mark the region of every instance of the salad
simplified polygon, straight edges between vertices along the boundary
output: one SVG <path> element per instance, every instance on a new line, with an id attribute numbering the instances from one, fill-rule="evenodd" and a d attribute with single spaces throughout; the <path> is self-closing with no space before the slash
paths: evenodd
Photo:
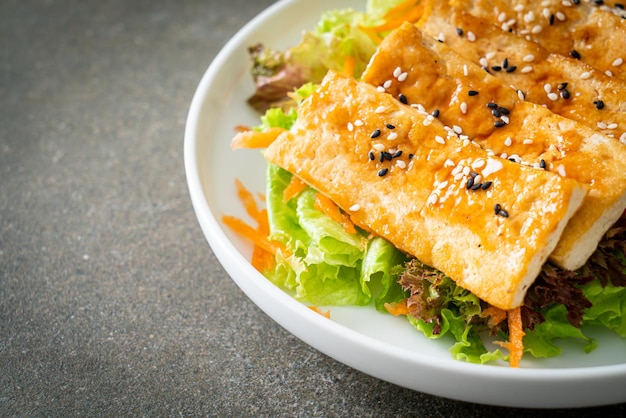
<path id="1" fill-rule="evenodd" d="M 268 162 L 266 173 L 266 209 L 261 209 L 242 183 L 237 183 L 238 192 L 249 214 L 258 222 L 253 227 L 234 217 L 224 216 L 224 223 L 255 242 L 252 264 L 272 282 L 313 307 L 340 305 L 371 305 L 383 314 L 405 316 L 410 324 L 430 338 L 450 338 L 454 341 L 449 350 L 455 359 L 477 363 L 488 363 L 505 358 L 516 366 L 522 353 L 539 358 L 558 356 L 561 352 L 558 341 L 565 338 L 580 341 L 582 351 L 591 352 L 598 343 L 584 331 L 591 326 L 606 327 L 626 339 L 626 215 L 622 217 L 607 233 L 594 254 L 582 268 L 576 271 L 564 271 L 547 263 L 528 292 L 516 322 L 507 319 L 507 312 L 487 304 L 439 271 L 400 251 L 383 239 L 372 234 L 366 226 L 356 225 L 346 213 L 287 171 Z M 369 0 L 364 12 L 347 9 L 328 11 L 322 15 L 316 28 L 304 34 L 299 44 L 285 51 L 274 50 L 264 45 L 251 45 L 252 75 L 257 88 L 248 103 L 261 113 L 259 125 L 239 132 L 233 141 L 233 147 L 262 148 L 272 142 L 281 130 L 288 130 L 298 117 L 298 104 L 312 93 L 328 70 L 340 71 L 358 79 L 384 36 L 405 21 L 416 21 L 422 14 L 421 1 Z M 486 339 L 507 349 L 487 349 Z"/>

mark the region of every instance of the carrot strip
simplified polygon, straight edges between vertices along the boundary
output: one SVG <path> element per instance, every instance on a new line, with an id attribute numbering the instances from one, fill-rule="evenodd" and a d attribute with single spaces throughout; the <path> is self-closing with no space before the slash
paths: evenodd
<path id="1" fill-rule="evenodd" d="M 417 6 L 421 0 L 407 0 L 403 2 L 388 10 L 383 17 L 388 20 L 394 18 L 396 18 L 403 15 L 413 7 Z"/>
<path id="2" fill-rule="evenodd" d="M 271 253 L 265 250 L 258 245 L 254 245 L 251 259 L 251 263 L 254 268 L 261 272 L 265 272 L 270 270 L 274 267 L 275 263 L 275 256 Z"/>
<path id="3" fill-rule="evenodd" d="M 347 56 L 344 62 L 343 69 L 343 73 L 347 76 L 351 77 L 355 75 L 354 74 L 356 62 L 355 58 L 352 56 Z"/>
<path id="4" fill-rule="evenodd" d="M 507 311 L 494 306 L 490 306 L 481 312 L 480 317 L 484 318 L 489 317 L 488 322 L 491 327 L 495 326 L 506 319 L 507 319 Z"/>
<path id="5" fill-rule="evenodd" d="M 389 303 L 385 303 L 384 306 L 387 311 L 394 316 L 407 315 L 409 314 L 409 312 L 407 304 L 407 299 L 405 299 L 399 302 Z"/>
<path id="6" fill-rule="evenodd" d="M 289 183 L 283 192 L 283 202 L 287 202 L 297 195 L 306 188 L 307 185 L 301 179 L 294 175 L 293 174 Z"/>
<path id="7" fill-rule="evenodd" d="M 273 127 L 262 131 L 246 130 L 237 132 L 231 143 L 231 149 L 252 148 L 264 148 L 270 145 L 281 133 L 285 131 L 283 128 Z"/>
<path id="8" fill-rule="evenodd" d="M 330 310 L 329 310 L 325 312 L 321 311 L 321 309 L 316 306 L 308 306 L 308 308 L 309 308 L 315 312 L 329 319 L 330 319 Z"/>
<path id="9" fill-rule="evenodd" d="M 320 193 L 316 193 L 316 197 L 314 207 L 319 210 L 323 212 L 336 222 L 342 224 L 347 232 L 352 234 L 356 233 L 356 229 L 349 217 L 342 214 L 339 207 L 331 200 L 327 197 Z"/>
<path id="10" fill-rule="evenodd" d="M 521 315 L 521 306 L 507 311 L 509 334 L 509 342 L 495 342 L 499 345 L 505 348 L 509 351 L 509 363 L 512 368 L 519 368 L 521 359 L 523 354 L 523 338 L 524 334 Z"/>
<path id="11" fill-rule="evenodd" d="M 247 190 L 243 184 L 239 179 L 235 179 L 235 183 L 237 191 L 238 196 L 245 208 L 247 213 L 258 222 L 262 221 L 262 212 L 259 210 L 255 200 L 253 194 Z"/>
<path id="12" fill-rule="evenodd" d="M 224 215 L 221 220 L 230 228 L 234 231 L 253 242 L 255 244 L 267 251 L 275 255 L 280 251 L 286 257 L 290 256 L 290 252 L 282 243 L 271 240 L 264 234 L 260 231 L 252 227 L 239 218 L 232 216 Z"/>

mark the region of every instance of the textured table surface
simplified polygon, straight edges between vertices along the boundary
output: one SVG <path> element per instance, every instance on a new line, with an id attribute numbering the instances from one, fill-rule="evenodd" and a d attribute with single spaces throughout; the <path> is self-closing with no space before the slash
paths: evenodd
<path id="1" fill-rule="evenodd" d="M 184 124 L 191 97 L 205 69 L 228 39 L 252 17 L 271 4 L 271 0 L 190 1 L 138 0 L 81 1 L 75 0 L 4 0 L 0 2 L 0 416 L 408 416 L 477 417 L 626 415 L 625 405 L 570 411 L 521 410 L 469 404 L 410 391 L 362 374 L 319 353 L 286 332 L 249 301 L 224 272 L 205 241 L 192 210 L 185 182 L 182 152 Z"/>

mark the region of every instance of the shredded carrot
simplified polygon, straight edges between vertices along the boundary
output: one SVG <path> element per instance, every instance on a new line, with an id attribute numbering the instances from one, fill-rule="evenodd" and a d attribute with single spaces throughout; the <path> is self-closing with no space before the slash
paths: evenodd
<path id="1" fill-rule="evenodd" d="M 289 250 L 281 243 L 271 240 L 265 234 L 249 225 L 242 220 L 234 216 L 224 215 L 221 220 L 234 231 L 253 242 L 254 244 L 275 255 L 280 251 L 287 258 L 290 254 Z"/>
<path id="2" fill-rule="evenodd" d="M 343 72 L 346 76 L 353 77 L 354 75 L 355 68 L 356 62 L 355 58 L 352 56 L 347 56 L 344 62 L 343 71 Z"/>
<path id="3" fill-rule="evenodd" d="M 409 312 L 407 304 L 407 299 L 405 299 L 399 302 L 389 303 L 385 303 L 384 306 L 387 311 L 394 316 L 407 315 L 409 314 Z"/>
<path id="4" fill-rule="evenodd" d="M 329 310 L 325 312 L 321 311 L 321 309 L 316 306 L 308 306 L 310 309 L 319 314 L 329 319 L 330 319 L 330 310 Z"/>
<path id="5" fill-rule="evenodd" d="M 252 129 L 248 126 L 244 125 L 236 125 L 234 129 L 237 132 L 244 132 L 249 131 Z"/>
<path id="6" fill-rule="evenodd" d="M 283 202 L 287 202 L 297 195 L 306 188 L 306 184 L 296 176 L 293 174 L 289 183 L 283 192 Z"/>
<path id="7" fill-rule="evenodd" d="M 507 311 L 509 334 L 509 342 L 497 342 L 497 344 L 505 348 L 509 351 L 509 365 L 514 368 L 519 368 L 521 359 L 523 354 L 523 338 L 525 334 L 522 323 L 521 312 L 521 306 Z"/>
<path id="8" fill-rule="evenodd" d="M 420 0 L 408 0 L 401 3 L 387 12 L 384 17 L 384 22 L 377 26 L 363 27 L 359 27 L 377 44 L 382 41 L 380 34 L 384 32 L 390 31 L 400 26 L 405 22 L 415 23 L 423 16 L 425 7 L 423 2 Z"/>
<path id="9" fill-rule="evenodd" d="M 271 253 L 265 250 L 257 245 L 254 245 L 253 251 L 251 259 L 251 263 L 254 268 L 261 272 L 269 271 L 274 267 L 275 263 L 275 256 Z"/>
<path id="10" fill-rule="evenodd" d="M 249 215 L 258 222 L 261 223 L 263 219 L 263 213 L 259 209 L 253 196 L 251 192 L 247 190 L 243 184 L 240 179 L 235 179 L 235 183 L 237 191 L 238 196 L 244 207 Z"/>
<path id="11" fill-rule="evenodd" d="M 231 143 L 231 149 L 252 148 L 264 148 L 270 145 L 284 130 L 283 128 L 273 127 L 262 131 L 246 130 L 237 132 Z"/>
<path id="12" fill-rule="evenodd" d="M 319 210 L 323 212 L 336 222 L 337 222 L 343 225 L 346 232 L 352 234 L 356 234 L 356 229 L 349 216 L 343 214 L 338 206 L 331 200 L 327 197 L 320 193 L 316 193 L 316 197 L 314 207 Z"/>
<path id="13" fill-rule="evenodd" d="M 507 318 L 507 311 L 494 306 L 490 306 L 487 308 L 482 310 L 480 317 L 484 318 L 488 318 L 489 326 L 493 327 L 497 325 L 503 321 Z"/>

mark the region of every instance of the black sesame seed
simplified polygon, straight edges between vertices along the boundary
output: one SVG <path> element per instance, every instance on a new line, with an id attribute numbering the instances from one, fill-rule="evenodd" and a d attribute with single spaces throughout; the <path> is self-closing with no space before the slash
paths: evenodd
<path id="1" fill-rule="evenodd" d="M 493 108 L 491 111 L 491 112 L 493 116 L 498 118 L 501 117 L 501 113 L 497 108 Z"/>
<path id="2" fill-rule="evenodd" d="M 388 172 L 389 170 L 388 168 L 384 168 L 378 171 L 378 176 L 381 177 L 385 176 Z"/>
<path id="3" fill-rule="evenodd" d="M 466 184 L 466 189 L 471 189 L 474 185 L 474 177 L 469 177 Z"/>
<path id="4" fill-rule="evenodd" d="M 575 5 L 579 5 L 580 4 L 580 0 L 572 0 L 572 1 Z"/>
<path id="5" fill-rule="evenodd" d="M 503 127 L 507 124 L 502 120 L 498 120 L 494 122 L 494 127 L 499 128 Z"/>
<path id="6" fill-rule="evenodd" d="M 620 3 L 616 3 L 614 6 L 619 9 L 624 10 L 625 8 L 625 6 L 624 5 Z"/>
<path id="7" fill-rule="evenodd" d="M 500 209 L 500 212 L 499 210 L 498 215 L 503 217 L 508 218 L 509 216 L 509 212 L 504 209 Z"/>
<path id="8" fill-rule="evenodd" d="M 601 100 L 596 100 L 598 101 L 594 101 L 594 103 L 596 107 L 596 109 L 600 110 L 604 108 L 605 105 L 603 101 Z"/>
<path id="9" fill-rule="evenodd" d="M 398 98 L 400 102 L 404 104 L 408 104 L 408 100 L 405 95 L 401 94 L 400 94 Z"/>
<path id="10" fill-rule="evenodd" d="M 472 171 L 468 174 L 473 178 L 474 178 L 478 176 L 478 173 L 473 171 Z"/>
<path id="11" fill-rule="evenodd" d="M 510 112 L 507 108 L 503 107 L 499 107 L 498 109 L 501 113 L 505 115 L 509 115 L 510 113 Z"/>
<path id="12" fill-rule="evenodd" d="M 368 154 L 369 159 L 373 161 L 375 159 L 375 155 L 373 151 L 370 151 Z"/>
<path id="13" fill-rule="evenodd" d="M 488 67 L 484 66 L 482 67 L 481 67 L 484 71 L 490 74 L 491 74 Z"/>
<path id="14" fill-rule="evenodd" d="M 496 203 L 494 207 L 494 212 L 496 215 L 499 214 L 502 209 L 500 204 L 498 203 Z"/>
<path id="15" fill-rule="evenodd" d="M 493 183 L 491 182 L 493 181 L 488 181 L 481 184 L 481 188 L 482 190 L 486 190 L 490 188 Z"/>
<path id="16" fill-rule="evenodd" d="M 456 32 L 458 36 L 462 36 L 463 34 L 463 29 L 461 28 L 456 28 Z"/>
<path id="17" fill-rule="evenodd" d="M 391 124 L 386 124 L 386 127 L 389 129 L 395 129 L 395 126 Z"/>
<path id="18" fill-rule="evenodd" d="M 379 156 L 379 162 L 381 162 L 381 163 L 385 161 L 385 156 L 383 152 L 381 152 L 381 154 Z"/>
<path id="19" fill-rule="evenodd" d="M 567 89 L 563 89 L 561 92 L 561 97 L 564 99 L 568 99 L 570 98 L 570 94 L 568 90 Z"/>
<path id="20" fill-rule="evenodd" d="M 551 14 L 549 18 L 549 25 L 553 25 L 555 20 L 555 15 L 553 14 Z"/>
<path id="21" fill-rule="evenodd" d="M 432 116 L 436 118 L 438 118 L 440 115 L 440 110 L 436 109 L 437 110 L 433 111 Z"/>
<path id="22" fill-rule="evenodd" d="M 581 56 L 579 52 L 575 50 L 571 50 L 573 51 L 570 51 L 570 56 L 573 58 L 577 59 L 581 59 Z"/>
<path id="23" fill-rule="evenodd" d="M 475 191 L 476 190 L 481 189 L 482 185 L 481 183 L 474 183 L 472 187 L 470 188 Z"/>
<path id="24" fill-rule="evenodd" d="M 599 6 L 604 4 L 604 1 L 602 0 L 594 0 L 594 4 Z"/>
<path id="25" fill-rule="evenodd" d="M 544 159 L 541 159 L 539 164 L 540 168 L 545 169 L 546 169 L 546 163 Z"/>
<path id="26" fill-rule="evenodd" d="M 557 87 L 558 90 L 562 90 L 567 89 L 565 88 L 569 85 L 568 84 L 567 82 L 562 82 L 564 83 L 560 83 Z"/>
<path id="27" fill-rule="evenodd" d="M 518 66 L 509 66 L 506 70 L 507 73 L 511 73 L 515 71 L 516 71 L 517 67 Z"/>
<path id="28" fill-rule="evenodd" d="M 381 133 L 380 129 L 377 129 L 371 133 L 370 138 L 376 138 L 380 136 L 381 134 Z"/>
<path id="29" fill-rule="evenodd" d="M 502 68 L 506 69 L 507 68 L 509 63 L 508 62 L 508 58 L 505 58 L 502 64 Z"/>
<path id="30" fill-rule="evenodd" d="M 403 151 L 401 150 L 397 150 L 393 155 L 392 153 L 392 158 L 399 158 L 403 153 Z"/>
<path id="31" fill-rule="evenodd" d="M 414 154 L 410 153 L 408 156 L 409 159 L 413 159 L 414 158 Z"/>
<path id="32" fill-rule="evenodd" d="M 491 69 L 495 71 L 501 71 L 502 67 L 500 66 L 492 66 Z"/>
<path id="33" fill-rule="evenodd" d="M 392 158 L 392 154 L 386 151 L 384 151 L 380 153 L 386 160 L 391 161 L 393 157 Z"/>
<path id="34" fill-rule="evenodd" d="M 479 94 L 479 92 L 474 90 L 469 90 L 468 93 L 469 96 L 475 96 Z"/>
<path id="35" fill-rule="evenodd" d="M 486 106 L 493 109 L 498 107 L 498 105 L 496 103 L 490 102 L 486 104 Z"/>

